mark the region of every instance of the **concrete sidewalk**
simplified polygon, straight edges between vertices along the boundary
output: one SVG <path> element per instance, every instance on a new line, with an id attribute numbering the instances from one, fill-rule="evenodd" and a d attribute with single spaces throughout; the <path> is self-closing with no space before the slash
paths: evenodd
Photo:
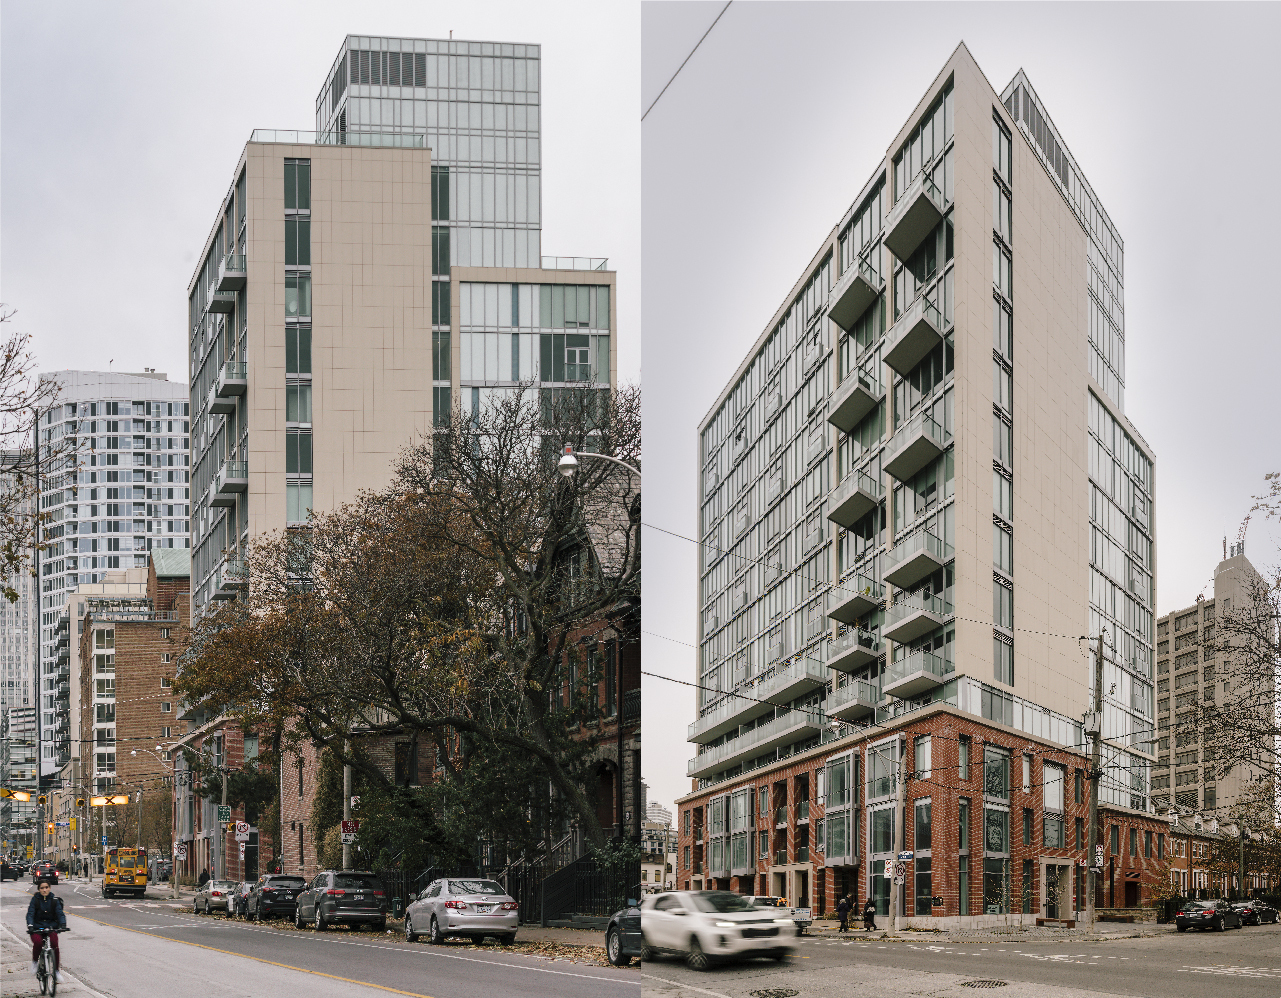
<path id="1" fill-rule="evenodd" d="M 968 929 L 912 930 L 894 931 L 883 927 L 888 919 L 881 917 L 881 927 L 871 932 L 864 931 L 860 921 L 851 923 L 851 927 L 846 935 L 851 938 L 885 941 L 937 942 L 1039 940 L 1060 940 L 1099 941 L 1148 937 L 1175 933 L 1173 924 L 1159 924 L 1152 922 L 1121 923 L 1117 922 L 1099 922 L 1092 931 L 1081 927 L 1071 929 L 1049 926 L 1010 925 Z M 818 918 L 810 927 L 807 934 L 813 936 L 839 935 L 839 920 Z"/>

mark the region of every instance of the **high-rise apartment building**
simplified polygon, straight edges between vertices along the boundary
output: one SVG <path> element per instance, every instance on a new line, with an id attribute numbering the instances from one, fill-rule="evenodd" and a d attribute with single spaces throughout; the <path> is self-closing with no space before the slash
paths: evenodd
<path id="1" fill-rule="evenodd" d="M 475 413 L 493 393 L 533 384 L 541 388 L 611 386 L 616 380 L 616 353 L 609 343 L 616 326 L 615 276 L 600 258 L 541 258 L 539 47 L 531 45 L 348 36 L 316 100 L 316 132 L 255 131 L 245 146 L 188 289 L 193 425 L 193 611 L 235 594 L 237 555 L 252 536 L 305 523 L 311 509 L 327 510 L 388 482 L 400 449 L 446 422 L 453 407 Z"/>
<path id="2" fill-rule="evenodd" d="M 698 751 L 687 767 L 699 798 L 770 776 L 753 772 L 830 743 L 848 749 L 849 724 L 902 724 L 917 712 L 941 704 L 1063 747 L 1084 745 L 1081 718 L 1092 701 L 1088 636 L 1106 632 L 1103 803 L 1146 811 L 1153 732 L 1154 454 L 1125 415 L 1123 245 L 1115 227 L 1022 71 L 998 95 L 962 44 L 950 58 L 851 205 L 824 240 L 699 427 L 700 605 L 697 715 L 688 732 Z M 806 840 L 829 866 L 848 864 L 873 833 L 833 807 L 862 799 L 828 791 L 825 840 Z M 753 821 L 746 804 L 724 800 L 707 833 L 728 836 Z M 729 878 L 730 850 L 716 852 L 708 841 L 707 874 Z M 885 774 L 867 772 L 869 800 Z"/>
<path id="3" fill-rule="evenodd" d="M 1247 786 L 1265 774 L 1259 769 L 1242 764 L 1217 781 L 1213 757 L 1203 744 L 1195 722 L 1202 704 L 1224 703 L 1234 680 L 1231 646 L 1221 626 L 1225 615 L 1246 609 L 1268 586 L 1245 556 L 1244 542 L 1225 545 L 1224 558 L 1214 570 L 1212 597 L 1158 618 L 1156 625 L 1156 652 L 1158 755 L 1152 778 L 1152 799 L 1156 807 L 1229 816 Z M 1258 709 L 1268 717 L 1275 708 L 1275 692 L 1271 700 L 1261 700 Z"/>
<path id="4" fill-rule="evenodd" d="M 38 434 L 42 455 L 58 454 L 41 468 L 40 503 L 51 519 L 40 528 L 50 547 L 39 555 L 40 613 L 39 627 L 41 770 L 47 776 L 70 759 L 70 677 L 67 655 L 59 664 L 59 653 L 67 651 L 69 638 L 57 630 L 69 595 L 78 585 L 100 583 L 108 572 L 145 566 L 152 548 L 189 546 L 188 388 L 152 371 L 135 374 L 67 370 L 44 375 L 60 384 L 59 403 L 39 415 Z"/>

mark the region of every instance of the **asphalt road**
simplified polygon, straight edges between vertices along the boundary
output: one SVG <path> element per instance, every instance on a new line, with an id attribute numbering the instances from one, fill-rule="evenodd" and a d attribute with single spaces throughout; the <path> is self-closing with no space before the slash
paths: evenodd
<path id="1" fill-rule="evenodd" d="M 305 994 L 307 998 L 369 996 L 381 991 L 428 998 L 474 998 L 479 994 L 501 998 L 640 998 L 641 978 L 637 971 L 575 965 L 505 952 L 406 943 L 402 936 L 336 931 L 321 933 L 280 927 L 280 923 L 254 924 L 175 912 L 162 887 L 149 891 L 147 898 L 106 900 L 85 883 L 64 883 L 54 890 L 63 898 L 71 931 L 64 939 L 64 967 L 83 984 L 83 993 L 125 998 L 171 994 L 246 996 Z M 31 884 L 5 884 L 0 891 L 0 919 L 6 927 L 24 938 L 25 911 Z"/>
<path id="2" fill-rule="evenodd" d="M 973 995 L 977 990 L 962 984 L 977 979 L 1006 981 L 990 991 L 1008 998 L 1024 995 L 1063 998 L 1084 993 L 1162 998 L 1281 995 L 1281 925 L 1268 925 L 1214 933 L 1168 931 L 1156 937 L 1086 942 L 1082 940 L 996 943 L 865 942 L 841 937 L 802 937 L 789 964 L 783 968 L 766 959 L 719 966 L 706 973 L 695 973 L 673 958 L 645 963 L 645 994 L 673 998 L 740 998 L 754 991 L 784 988 L 807 998 L 856 992 L 862 998 L 909 993 Z"/>

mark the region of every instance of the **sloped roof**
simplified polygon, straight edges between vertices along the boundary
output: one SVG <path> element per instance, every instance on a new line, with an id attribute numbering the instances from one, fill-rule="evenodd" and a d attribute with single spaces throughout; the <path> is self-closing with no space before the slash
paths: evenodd
<path id="1" fill-rule="evenodd" d="M 189 548 L 178 548 L 156 548 L 152 550 L 151 555 L 156 571 L 157 578 L 190 577 L 190 568 L 191 560 Z"/>

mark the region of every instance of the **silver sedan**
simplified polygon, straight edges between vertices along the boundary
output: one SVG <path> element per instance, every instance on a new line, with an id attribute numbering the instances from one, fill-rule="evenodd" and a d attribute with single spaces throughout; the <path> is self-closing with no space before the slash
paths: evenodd
<path id="1" fill-rule="evenodd" d="M 468 936 L 477 945 L 487 936 L 496 936 L 504 945 L 514 942 L 519 922 L 518 904 L 496 881 L 476 878 L 439 879 L 430 885 L 407 907 L 405 922 L 406 938 L 412 942 L 425 933 L 432 943 L 440 944 L 449 936 Z"/>

